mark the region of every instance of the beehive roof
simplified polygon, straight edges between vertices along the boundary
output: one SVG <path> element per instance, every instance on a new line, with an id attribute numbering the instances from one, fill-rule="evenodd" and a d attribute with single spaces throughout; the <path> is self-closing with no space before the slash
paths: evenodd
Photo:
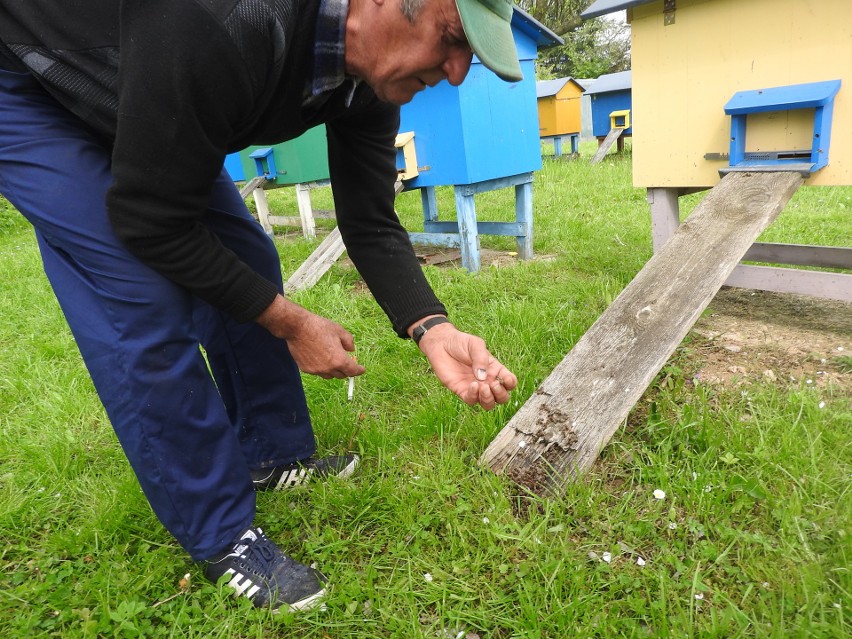
<path id="1" fill-rule="evenodd" d="M 588 19 L 630 8 L 636 6 L 652 2 L 654 0 L 595 0 L 586 10 L 581 13 L 581 18 Z"/>
<path id="2" fill-rule="evenodd" d="M 632 71 L 626 71 L 603 75 L 596 79 L 592 87 L 585 91 L 585 94 L 593 94 L 604 93 L 623 90 L 628 90 L 632 88 Z"/>
<path id="3" fill-rule="evenodd" d="M 570 77 L 548 80 L 536 81 L 536 97 L 539 98 L 554 96 L 561 91 L 567 83 L 572 82 L 578 86 L 580 90 L 584 90 L 584 86 L 581 82 Z"/>

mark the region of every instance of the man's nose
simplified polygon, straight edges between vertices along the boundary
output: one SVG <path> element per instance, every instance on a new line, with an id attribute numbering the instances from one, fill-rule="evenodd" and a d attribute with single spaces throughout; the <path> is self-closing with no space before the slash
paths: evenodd
<path id="1" fill-rule="evenodd" d="M 460 85 L 466 76 L 470 68 L 473 54 L 469 48 L 454 48 L 443 65 L 443 70 L 449 83 L 454 86 Z"/>

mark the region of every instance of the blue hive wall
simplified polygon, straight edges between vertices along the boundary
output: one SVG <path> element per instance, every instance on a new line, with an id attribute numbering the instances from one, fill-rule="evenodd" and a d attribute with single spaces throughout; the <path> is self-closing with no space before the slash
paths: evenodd
<path id="1" fill-rule="evenodd" d="M 632 107 L 632 96 L 630 90 L 624 90 L 595 94 L 591 94 L 591 103 L 593 126 L 593 135 L 597 137 L 604 137 L 610 132 L 610 119 L 609 114 L 614 111 L 625 110 L 631 110 L 631 126 L 622 135 L 632 135 L 632 129 L 633 118 Z"/>

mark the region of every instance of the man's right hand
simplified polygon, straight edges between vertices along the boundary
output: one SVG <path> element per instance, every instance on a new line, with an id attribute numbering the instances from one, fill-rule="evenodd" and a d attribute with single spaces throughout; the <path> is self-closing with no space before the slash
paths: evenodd
<path id="1" fill-rule="evenodd" d="M 271 305 L 256 318 L 256 322 L 265 328 L 276 337 L 286 340 L 291 354 L 302 372 L 317 375 L 323 378 L 343 378 L 361 375 L 367 370 L 350 355 L 355 349 L 354 338 L 347 330 L 337 323 L 317 315 L 278 294 Z"/>

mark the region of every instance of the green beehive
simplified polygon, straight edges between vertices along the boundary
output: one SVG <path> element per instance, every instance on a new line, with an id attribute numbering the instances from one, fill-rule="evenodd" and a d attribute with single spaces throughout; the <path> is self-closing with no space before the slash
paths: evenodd
<path id="1" fill-rule="evenodd" d="M 324 125 L 320 125 L 309 130 L 296 139 L 269 146 L 252 146 L 240 151 L 239 155 L 241 164 L 247 180 L 258 175 L 266 175 L 269 179 L 265 188 L 274 188 L 274 186 L 287 186 L 329 179 L 326 132 Z"/>

